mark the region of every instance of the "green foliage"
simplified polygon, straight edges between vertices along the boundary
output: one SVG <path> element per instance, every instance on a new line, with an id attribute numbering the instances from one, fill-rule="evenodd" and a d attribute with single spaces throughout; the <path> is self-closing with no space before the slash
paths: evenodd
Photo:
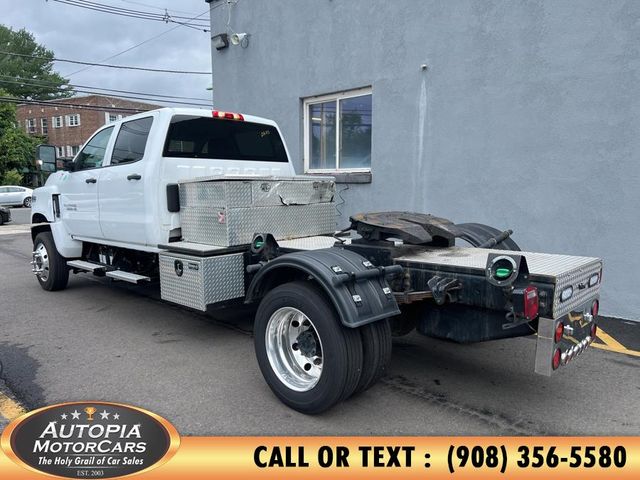
<path id="1" fill-rule="evenodd" d="M 21 185 L 23 180 L 23 175 L 19 173 L 16 169 L 12 169 L 5 172 L 0 181 L 0 184 L 5 185 Z"/>
<path id="2" fill-rule="evenodd" d="M 7 172 L 11 170 L 16 170 L 20 173 L 24 169 L 33 170 L 34 165 L 35 146 L 40 143 L 42 139 L 29 137 L 22 129 L 17 127 L 16 110 L 15 105 L 7 103 L 0 103 L 0 177 L 4 177 Z M 7 94 L 0 89 L 0 97 Z"/>
<path id="3" fill-rule="evenodd" d="M 24 99 L 29 98 L 37 100 L 46 100 L 71 97 L 74 89 L 67 87 L 60 91 L 61 86 L 69 84 L 67 80 L 53 70 L 53 63 L 54 53 L 36 42 L 34 36 L 25 29 L 16 31 L 0 24 L 0 51 L 5 51 L 44 58 L 20 57 L 0 54 L 0 83 L 0 87 L 5 90 L 12 96 Z"/>

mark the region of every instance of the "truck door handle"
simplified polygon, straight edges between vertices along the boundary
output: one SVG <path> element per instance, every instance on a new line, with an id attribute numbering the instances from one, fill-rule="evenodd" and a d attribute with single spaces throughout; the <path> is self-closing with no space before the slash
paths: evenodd
<path id="1" fill-rule="evenodd" d="M 95 178 L 88 178 L 84 181 L 88 184 L 91 183 L 95 184 L 97 181 L 97 179 Z"/>
<path id="2" fill-rule="evenodd" d="M 140 180 L 142 178 L 141 175 L 137 174 L 131 174 L 127 176 L 127 180 Z"/>

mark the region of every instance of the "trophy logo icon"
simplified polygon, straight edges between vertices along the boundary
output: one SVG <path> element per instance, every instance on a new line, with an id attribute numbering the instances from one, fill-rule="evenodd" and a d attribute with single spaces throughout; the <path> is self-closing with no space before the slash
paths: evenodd
<path id="1" fill-rule="evenodd" d="M 94 407 L 90 406 L 85 408 L 84 407 L 84 411 L 87 415 L 87 420 L 89 421 L 93 421 L 93 416 L 96 412 L 98 410 Z"/>

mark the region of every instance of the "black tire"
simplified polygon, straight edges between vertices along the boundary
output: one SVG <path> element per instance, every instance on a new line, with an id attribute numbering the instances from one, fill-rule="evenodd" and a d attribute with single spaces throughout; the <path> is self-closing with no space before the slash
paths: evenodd
<path id="1" fill-rule="evenodd" d="M 477 223 L 465 223 L 463 224 L 457 224 L 456 226 L 467 234 L 462 238 L 473 246 L 477 246 L 483 243 L 489 239 L 498 235 L 502 232 L 494 227 Z M 517 243 L 510 237 L 505 240 L 497 244 L 492 248 L 503 250 L 520 251 L 521 249 Z"/>
<path id="2" fill-rule="evenodd" d="M 284 403 L 297 411 L 308 414 L 315 414 L 323 412 L 353 394 L 361 376 L 362 362 L 362 344 L 359 330 L 343 327 L 333 306 L 319 288 L 304 282 L 292 282 L 275 287 L 262 300 L 257 310 L 254 328 L 256 357 L 261 371 L 267 383 L 276 396 Z M 306 391 L 296 391 L 284 383 L 277 375 L 267 353 L 267 330 L 272 316 L 276 319 L 277 312 L 286 307 L 299 310 L 310 320 L 321 343 L 322 369 L 316 384 Z"/>
<path id="3" fill-rule="evenodd" d="M 26 208 L 30 208 L 31 206 L 31 197 L 26 197 L 23 202 L 23 206 Z"/>
<path id="4" fill-rule="evenodd" d="M 417 302 L 419 303 L 405 304 L 399 306 L 401 312 L 400 314 L 389 319 L 391 328 L 392 337 L 399 337 L 407 335 L 414 331 L 421 314 L 421 311 L 425 306 L 424 302 Z"/>
<path id="5" fill-rule="evenodd" d="M 59 254 L 56 248 L 51 232 L 41 232 L 35 237 L 34 244 L 34 252 L 38 251 L 40 245 L 43 245 L 46 252 L 48 265 L 48 272 L 45 279 L 40 275 L 35 275 L 43 289 L 49 291 L 63 290 L 67 286 L 69 277 L 69 270 L 66 264 L 66 259 Z"/>
<path id="6" fill-rule="evenodd" d="M 359 393 L 365 391 L 377 382 L 386 372 L 391 359 L 392 347 L 392 339 L 390 323 L 388 319 L 384 319 L 379 321 L 362 326 L 359 330 L 362 339 L 363 351 L 363 363 L 362 372 L 355 393 Z"/>

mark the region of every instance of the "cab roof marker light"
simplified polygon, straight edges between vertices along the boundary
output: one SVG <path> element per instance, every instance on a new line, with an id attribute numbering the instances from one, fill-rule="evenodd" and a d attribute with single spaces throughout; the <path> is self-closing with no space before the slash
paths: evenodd
<path id="1" fill-rule="evenodd" d="M 216 110 L 212 110 L 212 116 L 215 118 L 231 120 L 244 121 L 244 118 L 242 114 L 237 113 L 220 111 Z"/>

